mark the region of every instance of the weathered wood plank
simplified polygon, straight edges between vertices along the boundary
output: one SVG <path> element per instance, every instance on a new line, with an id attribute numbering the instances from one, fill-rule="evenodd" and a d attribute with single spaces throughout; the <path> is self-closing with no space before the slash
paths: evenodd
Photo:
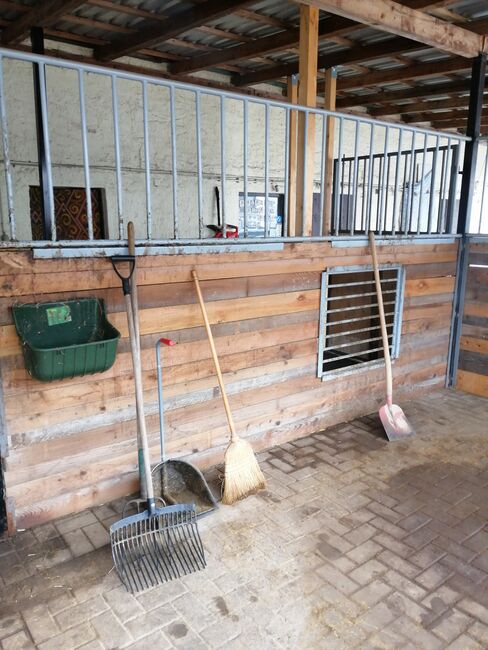
<path id="1" fill-rule="evenodd" d="M 457 374 L 457 382 L 456 387 L 458 390 L 488 398 L 488 376 L 478 374 L 464 370 L 459 370 Z"/>

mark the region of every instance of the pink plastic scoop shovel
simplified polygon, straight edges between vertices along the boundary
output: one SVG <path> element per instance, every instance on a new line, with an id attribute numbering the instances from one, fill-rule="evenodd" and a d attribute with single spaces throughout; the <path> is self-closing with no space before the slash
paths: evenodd
<path id="1" fill-rule="evenodd" d="M 386 404 L 379 409 L 379 415 L 389 441 L 398 440 L 415 434 L 402 409 L 397 405 L 392 403 L 392 394 L 393 390 L 392 381 L 392 370 L 389 344 L 386 325 L 381 284 L 377 256 L 374 234 L 371 230 L 369 236 L 373 265 L 380 321 L 386 373 Z"/>

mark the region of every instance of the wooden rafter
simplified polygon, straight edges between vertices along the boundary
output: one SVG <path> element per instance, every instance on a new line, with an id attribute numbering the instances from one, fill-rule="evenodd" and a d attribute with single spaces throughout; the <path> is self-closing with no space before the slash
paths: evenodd
<path id="1" fill-rule="evenodd" d="M 436 123 L 449 122 L 455 119 L 467 119 L 469 111 L 467 110 L 447 110 L 443 112 L 436 113 L 428 112 L 420 113 L 416 115 L 405 115 L 403 120 L 407 123 L 428 122 L 436 121 Z"/>
<path id="2" fill-rule="evenodd" d="M 450 108 L 467 108 L 469 104 L 469 95 L 460 97 L 431 101 L 426 101 L 416 102 L 409 104 L 392 105 L 368 111 L 375 117 L 381 117 L 398 114 L 407 115 L 432 111 L 441 111 Z"/>
<path id="3" fill-rule="evenodd" d="M 484 50 L 484 37 L 462 27 L 445 22 L 425 13 L 390 0 L 375 0 L 369 3 L 362 0 L 305 0 L 305 3 L 318 8 L 384 31 L 415 40 L 426 45 L 452 54 L 470 59 L 475 57 Z"/>
<path id="4" fill-rule="evenodd" d="M 372 72 L 367 75 L 360 75 L 339 79 L 338 90 L 342 91 L 381 85 L 389 83 L 396 83 L 409 80 L 432 77 L 437 77 L 455 72 L 470 71 L 470 60 L 459 57 L 454 58 L 424 63 L 417 63 L 407 66 Z M 323 92 L 323 84 L 319 86 L 319 92 Z"/>
<path id="5" fill-rule="evenodd" d="M 183 33 L 200 26 L 206 23 L 229 14 L 244 6 L 252 4 L 254 0 L 207 0 L 207 2 L 192 8 L 166 20 L 137 32 L 133 35 L 102 47 L 95 49 L 95 58 L 104 61 L 112 60 L 132 53 L 144 47 L 150 47 L 176 37 Z"/>
<path id="6" fill-rule="evenodd" d="M 299 46 L 299 29 L 289 29 L 268 37 L 257 39 L 252 43 L 224 49 L 206 57 L 196 57 L 180 63 L 172 67 L 172 73 L 177 74 L 193 72 L 210 67 L 217 67 L 222 64 L 231 61 L 248 59 L 257 56 Z M 324 20 L 319 23 L 319 38 L 330 37 L 349 27 L 350 21 L 337 17 Z M 291 75 L 298 71 L 298 60 L 295 71 Z"/>
<path id="7" fill-rule="evenodd" d="M 359 106 L 370 106 L 376 104 L 388 105 L 392 104 L 396 105 L 397 100 L 426 98 L 453 94 L 458 93 L 469 92 L 470 86 L 470 81 L 466 79 L 437 84 L 417 86 L 403 90 L 385 90 L 380 92 L 363 95 L 353 95 L 341 98 L 337 100 L 337 109 L 351 108 Z"/>
<path id="8" fill-rule="evenodd" d="M 2 33 L 1 39 L 2 45 L 10 45 L 17 42 L 25 37 L 33 26 L 45 27 L 54 23 L 64 14 L 72 11 L 83 4 L 83 1 L 77 0 L 39 0 L 32 8 L 10 24 Z"/>
<path id="9" fill-rule="evenodd" d="M 319 69 L 365 62 L 390 55 L 419 49 L 418 43 L 402 38 L 395 38 L 387 41 L 370 45 L 358 45 L 346 50 L 329 54 L 320 55 L 318 59 L 318 65 Z M 234 78 L 234 83 L 241 86 L 259 83 L 289 75 L 294 74 L 298 72 L 298 62 L 293 62 L 279 65 L 243 75 L 239 77 Z"/>

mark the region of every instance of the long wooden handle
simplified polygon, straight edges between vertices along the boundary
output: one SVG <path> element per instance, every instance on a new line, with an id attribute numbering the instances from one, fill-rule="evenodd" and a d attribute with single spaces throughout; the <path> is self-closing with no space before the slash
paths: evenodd
<path id="1" fill-rule="evenodd" d="M 378 305 L 384 354 L 386 374 L 386 392 L 387 404 L 391 406 L 392 402 L 392 372 L 390 352 L 386 323 L 383 300 L 380 276 L 377 255 L 374 233 L 370 230 L 369 236 L 373 265 Z"/>
<path id="2" fill-rule="evenodd" d="M 234 440 L 237 436 L 233 419 L 224 384 L 220 366 L 208 317 L 205 305 L 201 291 L 198 277 L 196 271 L 192 270 L 192 276 L 194 281 L 203 318 L 210 346 L 213 359 L 220 388 L 228 422 L 231 433 L 231 440 Z"/>
<path id="3" fill-rule="evenodd" d="M 135 324 L 138 319 L 138 313 L 131 300 L 131 296 L 128 293 L 125 297 L 128 325 L 131 350 L 134 374 L 138 438 L 138 457 L 141 485 L 141 496 L 148 499 L 148 502 L 154 502 L 154 495 L 151 477 L 150 457 L 147 436 L 144 412 L 142 377 L 140 351 L 136 338 Z"/>
<path id="4" fill-rule="evenodd" d="M 137 345 L 140 351 L 140 338 L 139 319 L 135 316 L 138 312 L 138 303 L 137 280 L 137 260 L 136 260 L 132 277 L 131 298 L 132 304 L 132 308 L 134 315 L 134 321 L 135 333 Z M 133 255 L 135 259 L 135 235 L 134 224 L 131 220 L 128 224 L 128 249 L 129 255 Z"/>

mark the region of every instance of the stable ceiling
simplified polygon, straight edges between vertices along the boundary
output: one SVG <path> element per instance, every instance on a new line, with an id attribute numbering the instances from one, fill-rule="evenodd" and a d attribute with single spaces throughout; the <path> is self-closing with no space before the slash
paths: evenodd
<path id="1" fill-rule="evenodd" d="M 298 40 L 299 4 L 282 0 L 245 1 L 227 0 L 90 0 L 83 2 L 75 0 L 0 0 L 0 20 L 2 46 L 29 49 L 29 31 L 32 26 L 43 26 L 47 38 L 90 48 L 82 59 L 116 67 L 134 66 L 134 57 L 157 63 L 165 76 L 201 82 L 204 70 L 220 73 L 220 81 L 204 81 L 213 85 L 222 84 L 245 92 L 281 94 L 286 91 L 286 77 L 298 72 Z M 338 110 L 366 110 L 373 116 L 463 131 L 466 121 L 471 61 L 465 57 L 453 56 L 411 40 L 362 25 L 345 18 L 320 12 L 319 69 L 336 66 L 338 75 Z M 436 0 L 403 0 L 403 4 L 483 35 L 488 33 L 488 2 L 484 0 Z M 324 83 L 319 74 L 318 92 L 323 93 Z"/>

